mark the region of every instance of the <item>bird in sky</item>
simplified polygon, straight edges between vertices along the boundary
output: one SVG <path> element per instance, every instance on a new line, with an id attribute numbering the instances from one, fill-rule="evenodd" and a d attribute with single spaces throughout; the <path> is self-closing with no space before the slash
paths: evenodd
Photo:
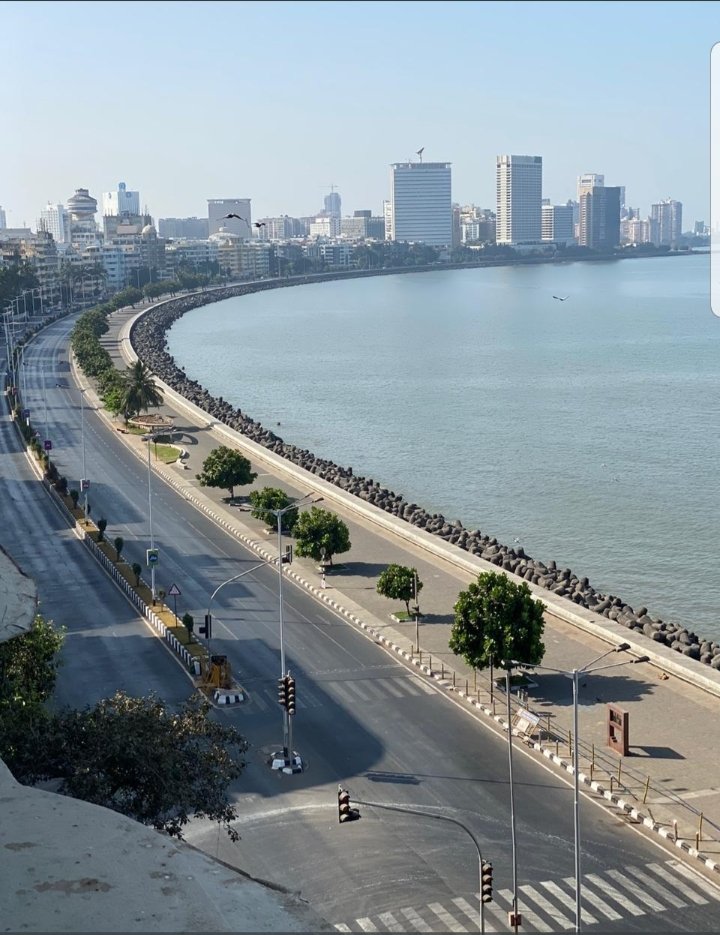
<path id="1" fill-rule="evenodd" d="M 266 226 L 266 223 L 264 222 L 254 222 L 254 227 L 256 228 L 260 228 Z"/>
<path id="2" fill-rule="evenodd" d="M 228 213 L 230 214 L 225 215 L 223 219 L 229 219 L 234 218 L 242 220 L 247 224 L 250 223 L 245 218 L 237 214 L 233 213 Z"/>
<path id="3" fill-rule="evenodd" d="M 555 295 L 553 295 L 553 298 L 560 301 L 565 301 L 570 296 L 565 296 L 563 297 Z"/>

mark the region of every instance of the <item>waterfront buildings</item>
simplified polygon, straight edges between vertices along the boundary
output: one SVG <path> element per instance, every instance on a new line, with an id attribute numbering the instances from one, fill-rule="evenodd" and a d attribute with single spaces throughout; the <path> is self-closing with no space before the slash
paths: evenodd
<path id="1" fill-rule="evenodd" d="M 601 185 L 583 191 L 580 200 L 580 245 L 599 250 L 612 250 L 620 244 L 620 206 L 621 192 L 619 187 L 609 187 Z"/>
<path id="2" fill-rule="evenodd" d="M 102 193 L 102 210 L 103 216 L 139 216 L 140 212 L 140 197 L 139 192 L 127 190 L 125 182 L 120 182 L 116 191 Z"/>
<path id="3" fill-rule="evenodd" d="M 72 245 L 81 248 L 96 242 L 98 238 L 98 231 L 95 219 L 97 208 L 97 200 L 90 195 L 87 189 L 79 188 L 67 202 L 66 206 L 70 216 L 70 237 Z"/>
<path id="4" fill-rule="evenodd" d="M 207 240 L 209 233 L 209 222 L 207 218 L 190 217 L 192 218 L 162 218 L 158 220 L 158 232 L 160 236 L 168 239 Z"/>
<path id="5" fill-rule="evenodd" d="M 496 229 L 497 243 L 510 245 L 542 242 L 542 157 L 523 155 L 501 155 L 497 157 L 496 174 L 497 206 Z"/>
<path id="6" fill-rule="evenodd" d="M 680 240 L 682 233 L 682 203 L 669 198 L 651 205 L 650 226 L 650 240 L 657 245 L 674 245 Z"/>
<path id="7" fill-rule="evenodd" d="M 208 199 L 208 234 L 211 235 L 219 232 L 222 228 L 250 240 L 252 228 L 251 203 L 250 198 L 226 198 L 224 199 Z M 230 213 L 239 215 L 239 218 L 225 218 Z"/>
<path id="8" fill-rule="evenodd" d="M 391 174 L 390 224 L 391 240 L 409 242 L 421 242 L 434 247 L 450 246 L 452 238 L 451 164 L 446 162 L 408 162 L 393 164 Z"/>
<path id="9" fill-rule="evenodd" d="M 542 240 L 567 245 L 575 243 L 574 228 L 574 213 L 573 204 L 570 202 L 564 205 L 553 205 L 549 203 L 542 203 Z"/>

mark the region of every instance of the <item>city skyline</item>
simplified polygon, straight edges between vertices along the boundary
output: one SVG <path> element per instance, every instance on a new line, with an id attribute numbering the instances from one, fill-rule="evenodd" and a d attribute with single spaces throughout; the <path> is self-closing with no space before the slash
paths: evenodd
<path id="1" fill-rule="evenodd" d="M 8 100 L 4 125 L 8 138 L 21 141 L 0 153 L 0 198 L 10 226 L 33 225 L 43 205 L 61 202 L 79 185 L 98 195 L 122 179 L 141 193 L 154 217 L 202 216 L 208 198 L 251 197 L 255 216 L 304 215 L 317 211 L 333 187 L 341 193 L 346 215 L 365 207 L 379 214 L 388 193 L 387 168 L 424 146 L 426 160 L 446 159 L 453 164 L 453 202 L 494 206 L 495 160 L 499 153 L 537 153 L 543 155 L 543 195 L 559 205 L 573 196 L 577 175 L 590 171 L 604 174 L 610 185 L 625 185 L 629 202 L 647 213 L 651 204 L 669 197 L 683 201 L 688 227 L 696 219 L 709 220 L 709 64 L 714 25 L 712 12 L 700 3 L 664 4 L 657 9 L 638 3 L 444 4 L 442 11 L 420 3 L 411 23 L 401 3 L 206 4 L 201 8 L 173 7 L 172 28 L 168 30 L 168 3 L 38 4 L 3 2 L 0 6 L 6 28 L 0 45 L 5 76 L 23 73 L 24 93 Z M 333 72 L 307 51 L 319 35 L 332 36 L 339 53 Z M 121 21 L 123 68 L 113 66 L 107 56 L 107 35 Z M 52 78 L 52 48 L 73 48 L 63 82 Z M 394 39 L 392 60 L 374 65 L 383 37 Z M 592 23 L 593 43 L 577 43 L 579 17 Z M 242 55 L 229 54 L 226 36 L 242 36 Z M 123 106 L 122 132 L 118 132 L 117 110 L 108 99 Z M 357 60 L 361 61 L 362 94 L 356 88 Z M 269 59 L 286 62 L 283 68 L 267 69 Z M 93 119 L 74 120 L 78 109 Z M 558 54 L 547 57 L 549 39 Z"/>

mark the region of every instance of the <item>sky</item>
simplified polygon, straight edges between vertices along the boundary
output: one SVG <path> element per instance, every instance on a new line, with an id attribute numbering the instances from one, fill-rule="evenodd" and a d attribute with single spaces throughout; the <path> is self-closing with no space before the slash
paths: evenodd
<path id="1" fill-rule="evenodd" d="M 320 210 L 332 184 L 342 196 L 343 214 L 368 208 L 378 215 L 389 193 L 390 163 L 405 161 L 422 146 L 425 161 L 451 161 L 453 201 L 495 208 L 495 158 L 500 153 L 542 155 L 544 195 L 559 204 L 574 196 L 579 173 L 602 172 L 608 185 L 626 185 L 626 202 L 647 216 L 651 203 L 670 196 L 683 202 L 685 230 L 698 218 L 709 222 L 710 50 L 720 38 L 720 2 L 332 2 L 0 2 L 0 67 L 4 101 L 0 114 L 0 204 L 6 209 L 8 226 L 34 225 L 44 204 L 64 202 L 81 186 L 98 199 L 123 180 L 155 217 L 207 216 L 206 198 L 251 197 L 252 216 L 309 215 Z"/>

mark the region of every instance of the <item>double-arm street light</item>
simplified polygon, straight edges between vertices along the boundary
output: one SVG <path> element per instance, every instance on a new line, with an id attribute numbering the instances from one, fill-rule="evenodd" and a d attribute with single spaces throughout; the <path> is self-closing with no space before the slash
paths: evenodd
<path id="1" fill-rule="evenodd" d="M 80 480 L 80 485 L 81 491 L 84 495 L 84 505 L 85 519 L 87 523 L 87 511 L 89 482 L 86 471 L 86 457 L 85 434 L 84 397 L 87 390 L 79 387 L 71 387 L 61 383 L 55 383 L 56 388 L 66 389 L 69 392 L 77 391 L 80 395 L 81 405 L 81 444 L 82 466 L 82 476 Z M 47 439 L 47 409 L 45 416 L 46 428 L 46 441 Z"/>
<path id="2" fill-rule="evenodd" d="M 510 747 L 512 751 L 512 726 L 510 718 L 510 673 L 512 668 L 528 671 L 541 670 L 563 675 L 571 679 L 573 686 L 573 762 L 574 786 L 574 833 L 575 883 L 575 932 L 581 932 L 582 893 L 579 793 L 579 740 L 578 717 L 580 676 L 586 676 L 600 671 L 626 665 L 648 662 L 649 656 L 641 656 L 603 665 L 596 664 L 614 653 L 624 652 L 630 649 L 630 643 L 621 643 L 592 660 L 582 667 L 573 669 L 569 671 L 540 665 L 527 664 L 516 660 L 508 660 L 504 662 L 506 669 L 506 684 L 508 703 L 508 734 Z M 514 911 L 517 912 L 517 885 L 514 879 Z M 512 774 L 511 776 L 511 813 L 512 809 Z M 511 816 L 514 836 L 514 815 Z"/>

